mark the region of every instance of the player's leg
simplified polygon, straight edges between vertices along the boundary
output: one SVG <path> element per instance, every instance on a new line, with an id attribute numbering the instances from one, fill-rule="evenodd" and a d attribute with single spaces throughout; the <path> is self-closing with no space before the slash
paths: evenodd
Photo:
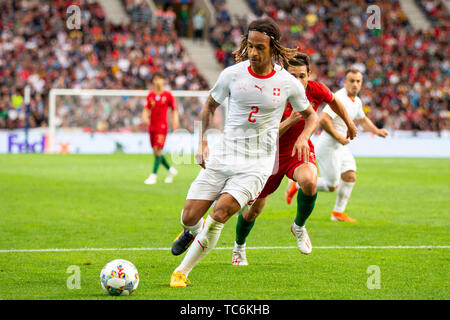
<path id="1" fill-rule="evenodd" d="M 252 205 L 249 210 L 247 210 L 238 216 L 236 227 L 236 235 L 235 242 L 232 254 L 232 265 L 248 265 L 248 262 L 246 258 L 246 239 L 253 227 L 256 219 L 262 211 L 265 205 L 267 197 L 261 198 L 259 197 Z"/>
<path id="2" fill-rule="evenodd" d="M 163 133 L 165 134 L 161 134 L 158 138 L 158 142 L 161 147 L 160 159 L 161 163 L 168 171 L 167 176 L 164 181 L 166 183 L 171 183 L 173 182 L 173 178 L 178 174 L 178 172 L 174 167 L 170 165 L 166 158 L 162 153 L 162 150 L 164 146 L 167 135 L 167 133 Z"/>
<path id="3" fill-rule="evenodd" d="M 158 146 L 156 143 L 156 138 L 154 134 L 150 132 L 152 146 L 154 157 L 154 163 L 152 172 L 149 176 L 144 182 L 146 184 L 155 184 L 157 181 L 157 173 L 159 169 L 161 163 L 162 147 Z"/>
<path id="4" fill-rule="evenodd" d="M 327 141 L 321 141 L 320 139 L 316 149 L 317 161 L 318 167 L 321 175 L 317 180 L 317 191 L 322 192 L 332 192 L 336 190 L 338 186 L 341 172 L 341 166 L 340 147 L 336 148 L 334 145 Z"/>
<path id="5" fill-rule="evenodd" d="M 180 265 L 175 270 L 172 275 L 170 283 L 170 287 L 186 287 L 188 282 L 187 277 L 190 272 L 216 245 L 224 225 L 229 218 L 241 208 L 240 204 L 233 196 L 227 193 L 220 194 L 220 196 L 212 211 L 206 219 L 204 228 L 201 231 L 195 238 L 193 242 Z"/>
<path id="6" fill-rule="evenodd" d="M 156 131 L 149 131 L 150 144 L 153 150 L 154 158 L 154 163 L 152 172 L 149 176 L 144 182 L 146 184 L 155 184 L 157 181 L 157 173 L 161 164 L 162 160 L 161 155 L 162 157 L 162 150 L 164 146 L 165 139 L 165 135 L 160 132 Z"/>
<path id="7" fill-rule="evenodd" d="M 355 160 L 348 147 L 346 149 L 344 146 L 342 156 L 341 173 L 341 179 L 339 185 L 337 189 L 337 195 L 334 209 L 333 210 L 333 216 L 337 218 L 336 220 L 351 222 L 356 222 L 357 220 L 346 215 L 345 212 L 346 207 L 356 181 L 356 164 Z"/>
<path id="8" fill-rule="evenodd" d="M 297 237 L 297 246 L 300 252 L 304 254 L 309 254 L 312 250 L 312 246 L 305 225 L 306 221 L 313 211 L 317 197 L 317 191 L 316 187 L 317 181 L 317 168 L 311 160 L 309 163 L 303 163 L 295 168 L 293 176 L 294 180 L 296 180 L 300 187 L 297 196 L 297 214 L 291 228 L 292 233 Z"/>
<path id="9" fill-rule="evenodd" d="M 151 141 L 153 149 L 155 156 L 155 162 L 154 169 L 152 175 L 151 181 L 156 181 L 156 174 L 161 164 L 168 170 L 168 174 L 164 181 L 166 183 L 172 183 L 174 177 L 179 173 L 176 169 L 170 165 L 166 158 L 162 153 L 167 135 L 167 132 L 153 132 Z"/>
<path id="10" fill-rule="evenodd" d="M 252 227 L 256 219 L 262 211 L 266 203 L 267 197 L 262 198 L 258 198 L 248 210 L 238 217 L 238 221 L 236 227 L 236 242 L 241 245 L 245 243 L 247 237 L 251 230 L 250 223 Z"/>
<path id="11" fill-rule="evenodd" d="M 192 244 L 189 248 L 181 264 L 175 270 L 172 276 L 170 285 L 173 287 L 187 287 L 187 277 L 192 268 L 202 260 L 206 255 L 210 251 L 214 248 L 219 238 L 222 229 L 228 219 L 246 205 L 250 201 L 257 198 L 257 194 L 262 190 L 265 183 L 268 179 L 271 173 L 257 172 L 247 172 L 229 176 L 225 180 L 221 193 L 210 215 L 206 218 L 205 225 L 201 232 L 196 236 Z"/>
<path id="12" fill-rule="evenodd" d="M 219 196 L 227 177 L 221 173 L 217 171 L 209 169 L 202 169 L 194 181 L 191 185 L 187 194 L 185 205 L 181 213 L 181 223 L 183 230 L 174 241 L 172 245 L 172 253 L 175 255 L 179 255 L 184 252 L 188 248 L 195 236 L 199 233 L 202 228 L 204 223 L 202 218 L 213 203 Z"/>
<path id="13" fill-rule="evenodd" d="M 315 203 L 317 196 L 317 190 L 316 186 L 317 182 L 317 168 L 314 164 L 310 163 L 304 163 L 297 167 L 294 172 L 294 178 L 298 183 L 300 187 L 297 199 L 298 206 L 297 211 L 297 215 L 295 221 L 298 226 L 304 226 L 308 218 L 314 209 Z"/>
<path id="14" fill-rule="evenodd" d="M 248 210 L 248 204 L 242 208 L 236 226 L 236 233 L 235 242 L 232 255 L 232 265 L 248 265 L 245 248 L 246 248 L 246 239 L 253 227 L 256 219 L 262 211 L 265 205 L 267 197 L 278 189 L 285 174 L 286 166 L 286 161 L 280 158 L 279 161 L 275 163 L 276 173 L 271 175 L 265 184 L 263 190 L 259 193 L 258 197 L 251 205 Z"/>
<path id="15" fill-rule="evenodd" d="M 167 176 L 164 181 L 166 183 L 171 183 L 173 182 L 173 178 L 178 174 L 178 170 L 173 167 L 174 166 L 169 166 Z"/>
<path id="16" fill-rule="evenodd" d="M 212 200 L 197 200 L 187 199 L 184 207 L 181 213 L 181 225 L 183 226 L 183 230 L 175 239 L 172 245 L 171 251 L 173 255 L 179 255 L 187 250 L 187 249 L 191 244 L 196 235 L 200 232 L 203 227 L 205 222 L 203 218 L 204 215 L 211 206 L 213 202 Z"/>

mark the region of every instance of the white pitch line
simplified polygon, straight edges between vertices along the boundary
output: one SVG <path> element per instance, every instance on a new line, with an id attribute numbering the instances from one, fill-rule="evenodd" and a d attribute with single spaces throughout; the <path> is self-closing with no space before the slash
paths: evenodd
<path id="1" fill-rule="evenodd" d="M 0 253 L 17 253 L 22 252 L 26 253 L 37 252 L 65 252 L 88 251 L 167 251 L 172 248 L 148 248 L 142 247 L 144 248 L 60 248 L 38 249 L 4 249 L 0 250 Z M 424 245 L 420 246 L 318 246 L 312 248 L 316 249 L 450 249 L 450 245 Z M 263 246 L 261 247 L 247 247 L 247 249 L 254 250 L 262 250 L 285 249 L 298 249 L 294 246 Z M 232 247 L 219 247 L 214 250 L 232 250 Z"/>

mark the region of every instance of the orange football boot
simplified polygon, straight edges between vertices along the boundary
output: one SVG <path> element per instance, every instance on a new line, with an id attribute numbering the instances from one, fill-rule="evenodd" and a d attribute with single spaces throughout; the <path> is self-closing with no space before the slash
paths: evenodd
<path id="1" fill-rule="evenodd" d="M 293 198 L 297 192 L 298 191 L 297 187 L 297 183 L 295 181 L 289 180 L 289 181 L 286 193 L 285 194 L 285 198 L 287 203 L 290 204 L 292 203 Z"/>
<path id="2" fill-rule="evenodd" d="M 331 216 L 331 220 L 336 221 L 354 222 L 358 221 L 357 220 L 348 216 L 343 212 L 339 212 L 333 211 Z"/>

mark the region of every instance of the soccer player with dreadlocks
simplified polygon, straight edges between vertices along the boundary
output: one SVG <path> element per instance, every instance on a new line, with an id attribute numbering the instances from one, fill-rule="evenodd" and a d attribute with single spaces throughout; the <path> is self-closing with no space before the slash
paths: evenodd
<path id="1" fill-rule="evenodd" d="M 275 163 L 279 125 L 287 102 L 306 119 L 305 128 L 294 144 L 292 152 L 301 160 L 308 162 L 310 149 L 308 141 L 318 125 L 318 117 L 307 99 L 304 88 L 299 81 L 286 71 L 280 64 L 286 67 L 297 50 L 283 47 L 280 43 L 281 34 L 278 25 L 270 18 L 254 20 L 248 27 L 248 32 L 243 38 L 239 49 L 234 52 L 237 63 L 222 71 L 200 114 L 201 124 L 199 147 L 195 157 L 202 169 L 190 187 L 181 216 L 181 223 L 184 230 L 172 245 L 172 253 L 178 255 L 189 248 L 180 265 L 174 270 L 170 282 L 170 287 L 186 287 L 188 282 L 187 277 L 191 271 L 215 246 L 225 223 L 234 214 L 240 210 L 244 210 L 255 201 L 272 172 Z M 205 134 L 213 114 L 217 107 L 225 102 L 225 98 L 229 98 L 229 107 L 222 138 L 209 153 Z M 204 221 L 203 217 L 215 200 L 215 206 Z"/>

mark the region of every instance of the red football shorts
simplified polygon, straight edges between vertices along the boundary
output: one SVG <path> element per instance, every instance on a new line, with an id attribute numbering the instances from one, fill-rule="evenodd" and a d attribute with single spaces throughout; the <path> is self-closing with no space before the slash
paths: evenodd
<path id="1" fill-rule="evenodd" d="M 260 198 L 264 198 L 275 192 L 278 188 L 285 174 L 289 179 L 294 180 L 293 175 L 296 168 L 304 163 L 303 158 L 300 162 L 297 154 L 293 157 L 289 154 L 281 154 L 276 161 L 274 169 L 275 172 L 270 176 L 265 185 L 259 197 Z M 309 162 L 317 166 L 316 161 L 314 146 L 310 141 L 309 143 L 310 149 L 309 158 Z"/>
<path id="2" fill-rule="evenodd" d="M 149 131 L 150 141 L 151 145 L 153 148 L 157 147 L 164 148 L 165 140 L 166 140 L 167 132 L 161 131 Z"/>

